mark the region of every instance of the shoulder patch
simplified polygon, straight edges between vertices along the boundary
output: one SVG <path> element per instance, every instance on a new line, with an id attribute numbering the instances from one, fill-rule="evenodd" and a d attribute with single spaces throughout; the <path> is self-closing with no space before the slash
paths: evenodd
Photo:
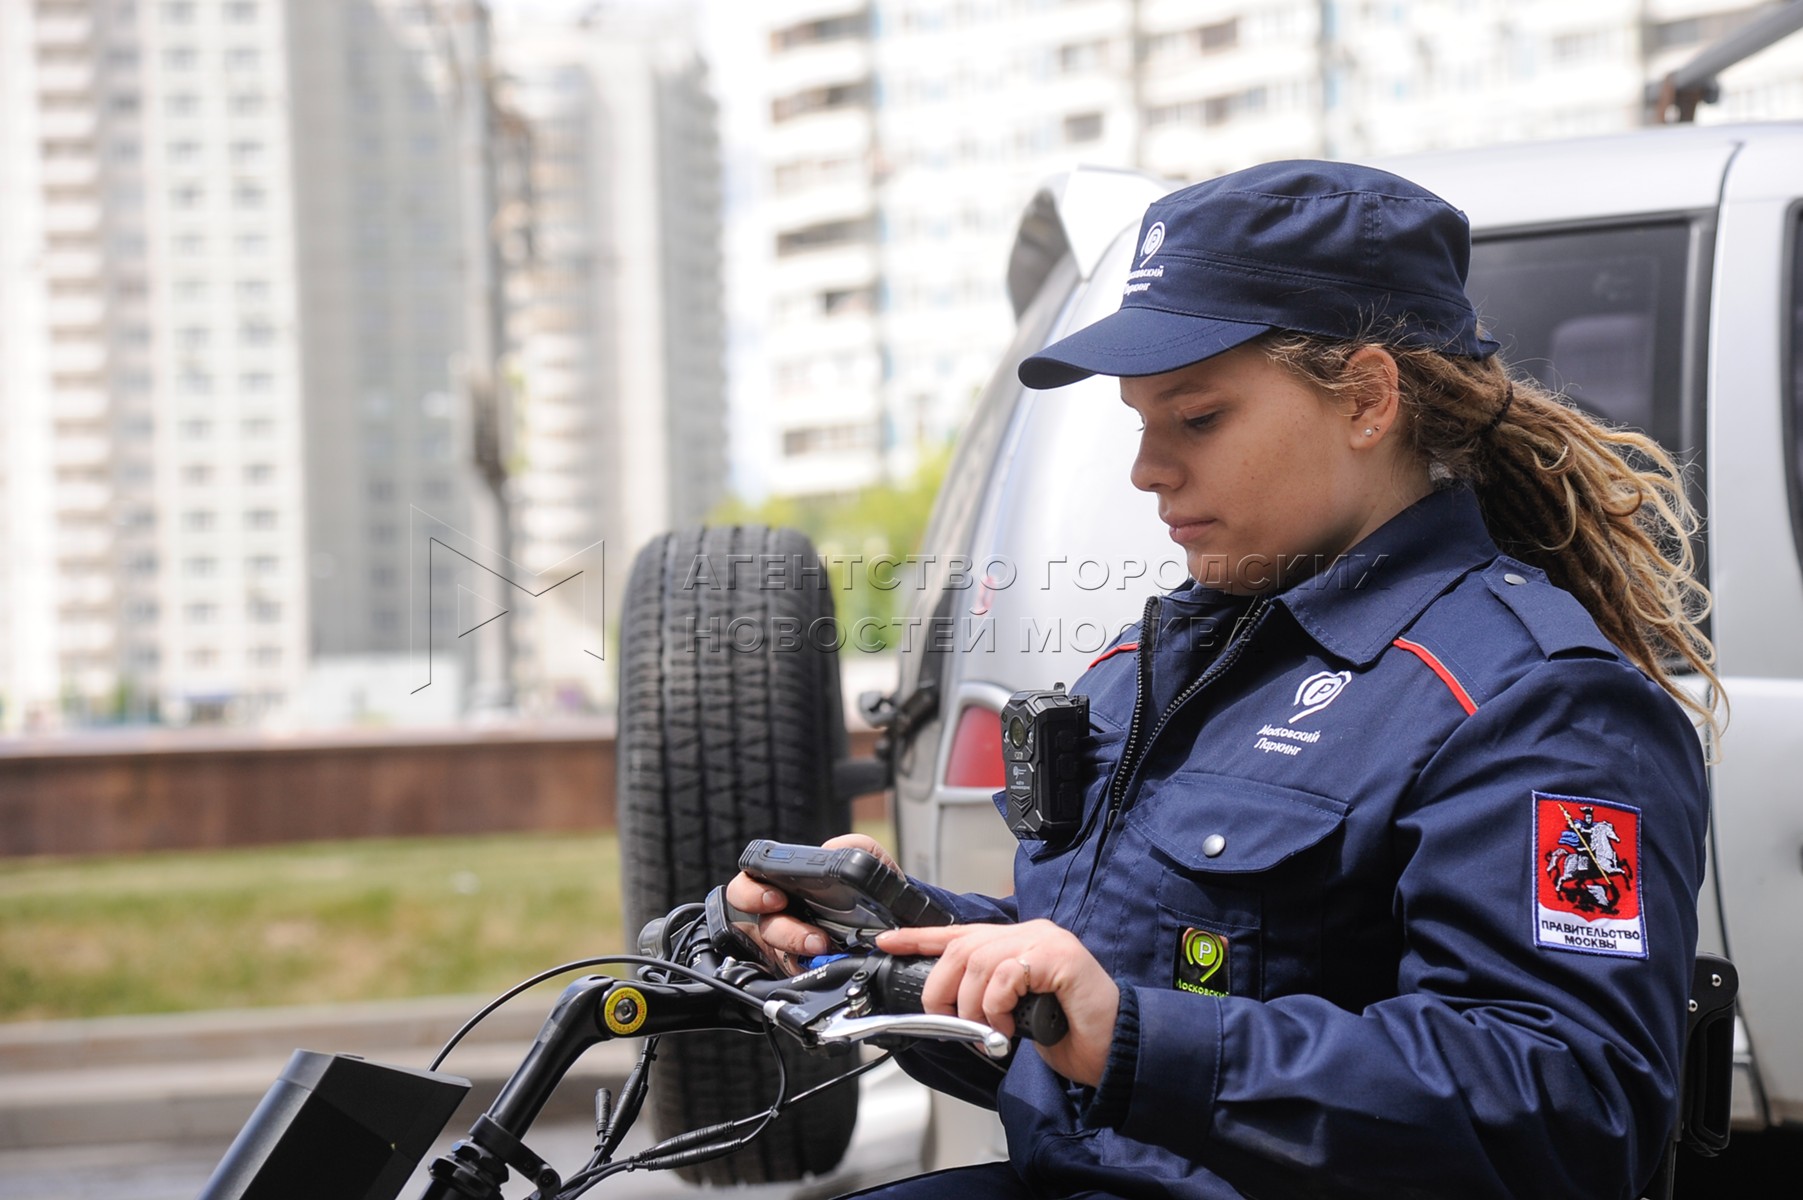
<path id="1" fill-rule="evenodd" d="M 1539 946 L 1606 955 L 1645 958 L 1649 955 L 1637 873 L 1641 866 L 1640 809 L 1627 805 L 1536 791 L 1532 793 L 1534 813 L 1532 858 L 1536 893 L 1534 941 Z"/>
<path id="2" fill-rule="evenodd" d="M 1543 572 L 1507 558 L 1500 558 L 1482 573 L 1489 588 L 1517 617 L 1548 658 L 1577 651 L 1588 651 L 1617 658 L 1620 653 L 1597 628 L 1595 622 L 1577 599 L 1549 582 Z"/>

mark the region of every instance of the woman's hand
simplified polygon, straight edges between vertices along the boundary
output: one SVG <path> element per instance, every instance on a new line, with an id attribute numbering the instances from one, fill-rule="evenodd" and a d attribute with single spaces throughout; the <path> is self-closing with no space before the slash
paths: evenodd
<path id="1" fill-rule="evenodd" d="M 1106 1063 L 1119 1006 L 1119 991 L 1116 983 L 1074 935 L 1047 920 L 1039 919 L 1016 924 L 977 924 L 886 931 L 876 938 L 878 948 L 891 954 L 939 956 L 922 993 L 923 1010 L 982 1022 L 1009 1036 L 1014 1033 L 1013 1011 L 1029 992 L 1056 995 L 1069 1023 L 1069 1033 L 1055 1045 L 1034 1047 L 1057 1073 L 1079 1084 L 1098 1085 Z"/>
<path id="2" fill-rule="evenodd" d="M 794 959 L 828 952 L 832 948 L 829 937 L 817 926 L 805 923 L 785 913 L 789 898 L 780 890 L 741 872 L 726 885 L 725 899 L 735 907 L 758 916 L 757 937 L 795 974 Z M 900 867 L 886 849 L 873 839 L 862 834 L 844 834 L 822 842 L 824 849 L 851 848 L 869 853 L 899 874 Z"/>

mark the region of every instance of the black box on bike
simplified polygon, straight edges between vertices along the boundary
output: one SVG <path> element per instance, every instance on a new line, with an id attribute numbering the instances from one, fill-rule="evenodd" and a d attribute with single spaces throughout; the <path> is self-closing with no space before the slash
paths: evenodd
<path id="1" fill-rule="evenodd" d="M 393 1200 L 469 1091 L 471 1082 L 460 1077 L 369 1062 L 355 1056 L 296 1050 L 227 1152 L 199 1196 L 205 1200 Z"/>

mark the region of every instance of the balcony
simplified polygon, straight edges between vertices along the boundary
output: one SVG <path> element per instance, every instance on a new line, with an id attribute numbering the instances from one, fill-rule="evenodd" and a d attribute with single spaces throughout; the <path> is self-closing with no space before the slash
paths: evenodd
<path id="1" fill-rule="evenodd" d="M 106 350 L 101 342 L 85 341 L 53 344 L 48 349 L 47 364 L 52 374 L 91 374 L 104 371 L 106 363 Z"/>
<path id="2" fill-rule="evenodd" d="M 34 26 L 37 44 L 44 48 L 62 48 L 88 45 L 93 39 L 93 19 L 87 15 L 69 15 L 58 13 L 39 14 Z"/>
<path id="3" fill-rule="evenodd" d="M 43 140 L 63 140 L 94 139 L 97 128 L 97 113 L 91 108 L 86 109 L 40 112 L 38 120 L 38 133 Z"/>
<path id="4" fill-rule="evenodd" d="M 61 96 L 71 94 L 85 96 L 92 93 L 94 82 L 94 69 L 91 61 L 78 62 L 59 62 L 47 64 L 40 63 L 35 76 L 40 94 Z"/>
<path id="5" fill-rule="evenodd" d="M 97 295 L 53 297 L 46 304 L 46 322 L 51 328 L 72 327 L 91 327 L 97 330 L 105 318 L 105 302 Z"/>
<path id="6" fill-rule="evenodd" d="M 62 203 L 45 206 L 43 217 L 44 228 L 47 234 L 97 233 L 101 224 L 101 209 L 97 202 L 87 201 L 79 203 Z"/>
<path id="7" fill-rule="evenodd" d="M 40 168 L 42 184 L 51 187 L 92 187 L 97 184 L 99 173 L 98 161 L 92 157 L 60 157 L 43 161 Z"/>
<path id="8" fill-rule="evenodd" d="M 110 440 L 103 436 L 92 435 L 88 436 L 64 436 L 56 439 L 53 454 L 53 465 L 59 467 L 100 466 L 110 462 Z M 63 543 L 59 541 L 59 550 L 75 553 L 74 543 Z"/>

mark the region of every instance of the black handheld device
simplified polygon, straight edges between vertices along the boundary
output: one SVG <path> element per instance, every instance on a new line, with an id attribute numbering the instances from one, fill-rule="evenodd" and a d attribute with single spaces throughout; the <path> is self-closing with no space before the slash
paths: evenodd
<path id="1" fill-rule="evenodd" d="M 1074 833 L 1081 823 L 1084 791 L 1080 756 L 1089 727 L 1088 696 L 1067 694 L 1061 682 L 1052 689 L 1015 692 L 1002 710 L 1003 748 L 1009 826 L 1017 837 L 1058 841 Z"/>
<path id="2" fill-rule="evenodd" d="M 790 898 L 789 911 L 800 919 L 819 926 L 846 947 L 867 947 L 876 934 L 891 928 L 950 925 L 956 919 L 906 877 L 866 851 L 848 847 L 834 849 L 757 839 L 748 844 L 738 861 L 741 871 L 781 890 Z"/>

